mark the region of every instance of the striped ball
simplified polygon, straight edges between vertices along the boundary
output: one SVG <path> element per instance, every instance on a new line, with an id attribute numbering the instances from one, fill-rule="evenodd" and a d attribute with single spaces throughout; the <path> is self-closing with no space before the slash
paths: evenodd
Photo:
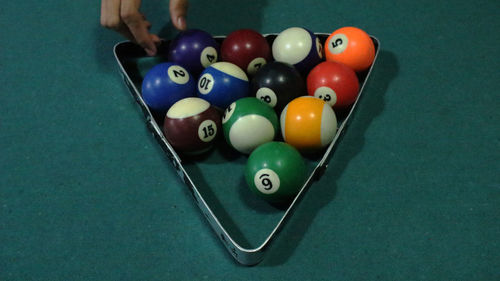
<path id="1" fill-rule="evenodd" d="M 337 129 L 337 120 L 333 109 L 325 102 L 319 98 L 308 96 L 301 96 L 289 102 L 282 112 L 280 118 L 282 136 L 287 143 L 302 151 L 313 151 L 325 147 L 330 144 L 334 137 Z"/>

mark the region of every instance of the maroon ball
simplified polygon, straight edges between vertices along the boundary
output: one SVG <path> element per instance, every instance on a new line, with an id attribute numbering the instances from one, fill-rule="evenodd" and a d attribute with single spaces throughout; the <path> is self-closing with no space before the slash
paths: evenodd
<path id="1" fill-rule="evenodd" d="M 200 153 L 210 149 L 215 140 L 221 132 L 221 118 L 219 112 L 205 100 L 199 98 L 190 97 L 181 100 L 175 103 L 167 112 L 163 128 L 165 136 L 169 142 L 176 151 L 188 153 Z"/>
<path id="2" fill-rule="evenodd" d="M 271 60 L 271 51 L 268 41 L 259 33 L 250 29 L 240 29 L 230 33 L 224 40 L 221 46 L 221 56 L 222 60 L 235 64 L 244 70 L 250 75 L 254 75 L 258 69 Z"/>

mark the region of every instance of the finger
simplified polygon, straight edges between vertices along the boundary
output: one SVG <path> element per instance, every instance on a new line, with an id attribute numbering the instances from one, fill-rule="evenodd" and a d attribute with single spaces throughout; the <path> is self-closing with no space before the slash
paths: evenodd
<path id="1" fill-rule="evenodd" d="M 110 29 L 114 29 L 114 30 L 118 29 L 121 23 L 120 14 L 120 0 L 102 0 L 101 3 L 101 13 L 100 22 L 102 26 Z"/>
<path id="2" fill-rule="evenodd" d="M 145 20 L 144 23 L 147 30 L 151 30 L 150 29 L 152 25 L 149 21 Z"/>
<path id="3" fill-rule="evenodd" d="M 117 31 L 127 38 L 136 43 L 137 43 L 134 37 L 126 25 L 125 26 L 124 24 L 122 29 L 118 29 Z M 161 42 L 161 39 L 155 34 L 149 34 L 150 37 L 155 46 L 159 46 Z M 154 55 L 155 54 L 151 54 L 147 53 L 150 55 Z"/>
<path id="4" fill-rule="evenodd" d="M 135 43 L 137 43 L 136 39 L 135 38 L 128 28 L 123 22 L 118 29 L 114 29 L 118 32 L 123 36 L 131 41 Z"/>
<path id="5" fill-rule="evenodd" d="M 161 42 L 161 39 L 155 34 L 150 34 L 150 36 L 153 42 L 157 45 Z"/>
<path id="6" fill-rule="evenodd" d="M 146 17 L 143 13 L 139 12 L 143 20 L 146 20 Z"/>
<path id="7" fill-rule="evenodd" d="M 156 54 L 156 48 L 155 44 L 151 38 L 147 27 L 148 23 L 144 19 L 142 14 L 138 10 L 140 5 L 140 1 L 122 1 L 121 6 L 120 14 L 123 21 L 135 39 L 136 42 L 144 48 L 148 55 L 152 55 Z"/>
<path id="8" fill-rule="evenodd" d="M 170 0 L 170 4 L 169 6 L 171 17 L 172 24 L 178 29 L 181 30 L 185 30 L 187 27 L 186 19 L 188 7 L 188 0 Z"/>
<path id="9" fill-rule="evenodd" d="M 126 38 L 130 40 L 136 42 L 134 37 L 128 28 L 123 22 L 120 17 L 120 0 L 102 0 L 101 5 L 101 25 L 105 27 L 116 31 Z"/>

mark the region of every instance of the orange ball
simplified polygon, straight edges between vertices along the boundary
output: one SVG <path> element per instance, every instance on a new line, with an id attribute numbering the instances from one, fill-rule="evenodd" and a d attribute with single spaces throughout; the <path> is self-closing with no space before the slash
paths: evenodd
<path id="1" fill-rule="evenodd" d="M 375 46 L 369 35 L 364 31 L 355 27 L 343 27 L 334 31 L 327 39 L 324 46 L 325 54 L 327 60 L 340 62 L 348 66 L 357 72 L 363 71 L 369 68 L 373 62 L 375 55 Z"/>
<path id="2" fill-rule="evenodd" d="M 337 129 L 337 120 L 334 112 L 330 105 L 321 99 L 309 96 L 301 96 L 291 101 L 283 110 L 280 117 L 280 122 L 283 139 L 289 144 L 302 151 L 313 151 L 324 147 L 330 144 L 334 137 Z"/>

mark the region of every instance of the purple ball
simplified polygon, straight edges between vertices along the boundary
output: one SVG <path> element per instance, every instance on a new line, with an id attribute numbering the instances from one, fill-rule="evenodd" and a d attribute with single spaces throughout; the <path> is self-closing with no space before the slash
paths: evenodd
<path id="1" fill-rule="evenodd" d="M 219 45 L 211 35 L 204 31 L 196 29 L 193 29 L 181 32 L 171 41 L 168 56 L 168 60 L 172 62 L 183 66 L 196 78 L 205 68 L 213 63 L 218 61 L 219 55 Z"/>

